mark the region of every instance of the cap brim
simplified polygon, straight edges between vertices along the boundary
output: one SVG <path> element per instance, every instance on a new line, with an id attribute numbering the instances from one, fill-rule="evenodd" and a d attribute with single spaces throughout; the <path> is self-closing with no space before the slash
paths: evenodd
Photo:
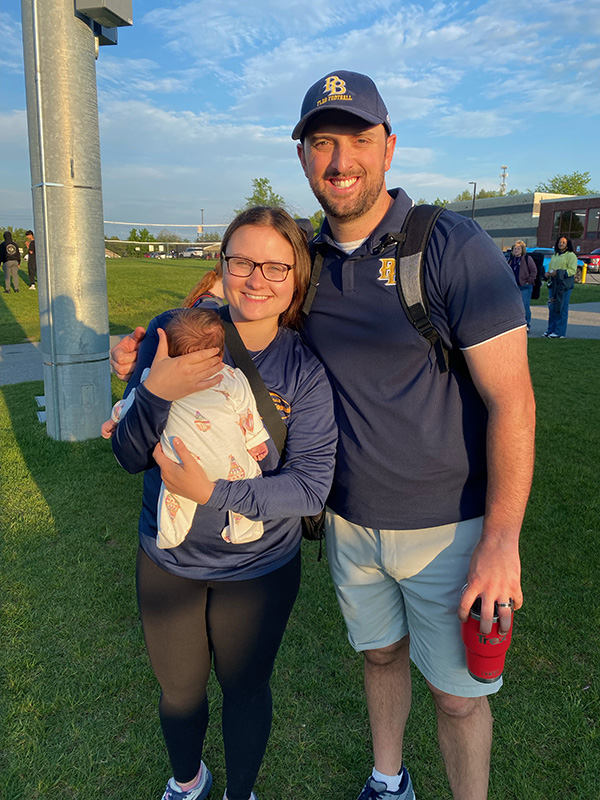
<path id="1" fill-rule="evenodd" d="M 391 133 L 391 127 L 384 121 L 381 118 L 367 112 L 348 108 L 344 108 L 334 104 L 319 108 L 313 109 L 304 116 L 298 123 L 293 130 L 291 139 L 298 140 L 302 139 L 305 127 L 317 115 L 326 112 L 334 111 L 354 116 L 369 122 L 374 125 L 382 124 L 386 127 L 388 134 Z"/>

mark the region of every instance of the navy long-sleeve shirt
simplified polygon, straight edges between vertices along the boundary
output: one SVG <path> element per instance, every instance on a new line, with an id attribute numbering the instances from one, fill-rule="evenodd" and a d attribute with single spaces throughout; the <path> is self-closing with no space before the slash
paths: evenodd
<path id="1" fill-rule="evenodd" d="M 176 548 L 161 550 L 156 546 L 156 512 L 161 480 L 152 452 L 166 424 L 171 403 L 152 394 L 140 381 L 142 371 L 152 363 L 158 341 L 157 328 L 165 326 L 173 312 L 169 311 L 152 320 L 141 346 L 135 372 L 126 390 L 137 387 L 134 403 L 120 423 L 113 437 L 113 450 L 120 464 L 131 473 L 146 470 L 139 527 L 140 544 L 149 557 L 169 572 L 194 579 L 228 580 L 258 577 L 283 565 L 297 553 L 301 538 L 300 517 L 318 512 L 323 506 L 331 487 L 337 438 L 331 388 L 322 365 L 296 332 L 281 327 L 271 344 L 253 358 L 288 428 L 285 455 L 281 460 L 272 440 L 268 441 L 269 454 L 260 464 L 263 477 L 233 482 L 218 479 L 209 503 L 198 506 L 191 529 L 183 543 Z M 259 540 L 245 544 L 230 544 L 220 536 L 226 524 L 228 509 L 264 522 L 264 534 Z M 224 361 L 234 364 L 226 351 Z"/>

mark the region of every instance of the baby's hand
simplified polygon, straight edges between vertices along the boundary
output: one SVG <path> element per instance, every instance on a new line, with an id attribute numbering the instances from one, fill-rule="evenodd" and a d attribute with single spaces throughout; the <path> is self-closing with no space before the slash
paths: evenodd
<path id="1" fill-rule="evenodd" d="M 111 418 L 102 424 L 101 429 L 101 434 L 103 438 L 108 439 L 112 438 L 114 431 L 116 428 L 118 423 L 114 422 Z"/>
<path id="2" fill-rule="evenodd" d="M 263 460 L 267 456 L 268 452 L 268 445 L 264 442 L 249 449 L 248 452 L 257 462 Z"/>

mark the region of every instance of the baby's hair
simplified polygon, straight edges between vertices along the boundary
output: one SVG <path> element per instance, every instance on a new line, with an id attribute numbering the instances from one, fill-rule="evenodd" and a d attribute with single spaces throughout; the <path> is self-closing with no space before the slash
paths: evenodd
<path id="1" fill-rule="evenodd" d="M 224 329 L 220 318 L 216 311 L 198 308 L 184 308 L 177 311 L 165 327 L 168 343 L 168 352 L 170 357 L 175 357 L 199 350 L 218 347 L 220 356 L 222 356 L 224 349 Z"/>

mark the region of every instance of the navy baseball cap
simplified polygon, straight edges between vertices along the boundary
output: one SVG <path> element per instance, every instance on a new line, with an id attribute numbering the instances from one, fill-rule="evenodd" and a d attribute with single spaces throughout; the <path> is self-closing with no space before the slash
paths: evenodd
<path id="1" fill-rule="evenodd" d="M 332 72 L 311 86 L 304 98 L 301 110 L 301 118 L 292 133 L 292 140 L 303 139 L 305 129 L 308 122 L 321 112 L 331 110 L 342 111 L 358 117 L 374 125 L 383 124 L 390 135 L 391 131 L 391 121 L 386 107 L 374 82 L 368 76 L 353 72 L 341 70 Z"/>

